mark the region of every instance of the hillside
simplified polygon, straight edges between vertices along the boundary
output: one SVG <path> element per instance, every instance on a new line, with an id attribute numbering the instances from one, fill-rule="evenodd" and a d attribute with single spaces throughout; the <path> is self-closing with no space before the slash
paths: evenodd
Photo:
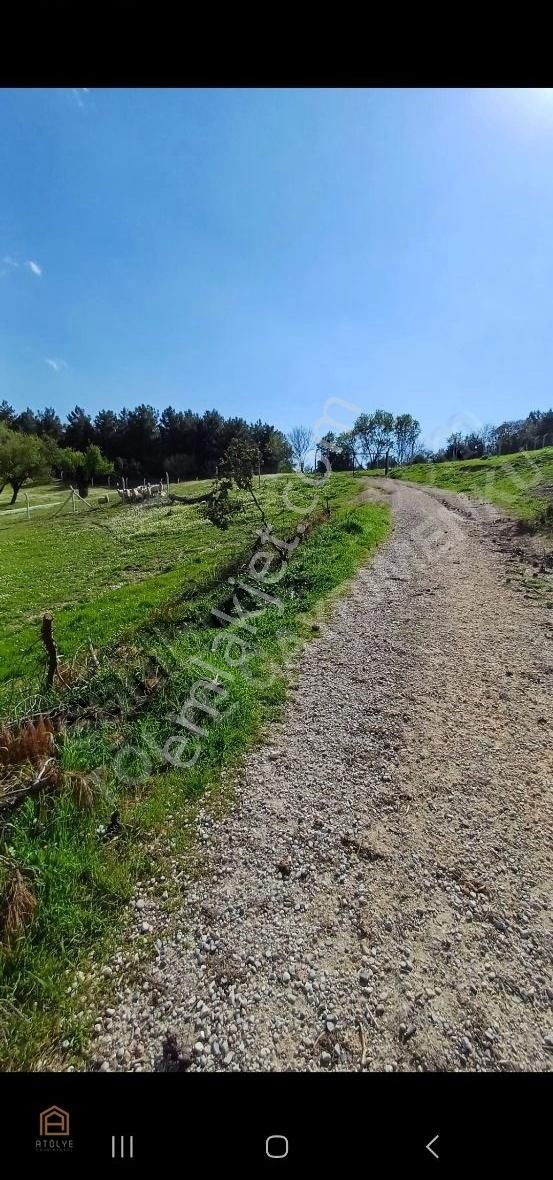
<path id="1" fill-rule="evenodd" d="M 434 486 L 488 500 L 506 512 L 539 527 L 553 525 L 553 446 L 539 450 L 478 459 L 432 463 L 421 463 L 395 468 L 390 472 L 390 477 Z"/>

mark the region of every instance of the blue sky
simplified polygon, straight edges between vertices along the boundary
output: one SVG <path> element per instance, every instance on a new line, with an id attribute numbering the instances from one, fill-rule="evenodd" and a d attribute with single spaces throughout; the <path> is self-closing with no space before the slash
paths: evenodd
<path id="1" fill-rule="evenodd" d="M 54 405 L 62 416 L 77 403 L 91 412 L 145 402 L 273 420 L 281 428 L 320 421 L 326 399 L 339 399 L 361 409 L 382 408 L 418 415 L 428 442 L 471 424 L 517 417 L 553 403 L 553 90 L 161 90 L 97 89 L 1 90 L 0 96 L 0 394 L 17 407 Z M 329 415 L 346 428 L 356 411 L 335 404 Z"/>

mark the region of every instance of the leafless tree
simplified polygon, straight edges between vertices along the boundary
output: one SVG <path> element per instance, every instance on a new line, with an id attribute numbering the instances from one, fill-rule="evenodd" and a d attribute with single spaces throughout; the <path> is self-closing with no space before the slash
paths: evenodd
<path id="1" fill-rule="evenodd" d="M 292 428 L 287 437 L 290 444 L 295 462 L 299 465 L 300 470 L 303 474 L 305 462 L 305 458 L 313 444 L 314 438 L 312 430 L 305 426 L 299 425 Z"/>

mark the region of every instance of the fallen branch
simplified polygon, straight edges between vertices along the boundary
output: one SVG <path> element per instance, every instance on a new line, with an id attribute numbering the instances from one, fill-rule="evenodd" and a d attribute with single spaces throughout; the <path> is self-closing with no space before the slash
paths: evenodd
<path id="1" fill-rule="evenodd" d="M 56 760 L 53 758 L 48 758 L 44 764 L 37 778 L 31 783 L 23 787 L 4 794 L 0 799 L 0 812 L 5 811 L 17 805 L 21 800 L 46 788 L 50 783 L 44 781 L 45 772 L 48 766 Z"/>
<path id="2" fill-rule="evenodd" d="M 208 502 L 213 499 L 215 494 L 214 491 L 193 497 L 185 497 L 172 493 L 168 496 L 171 503 L 178 503 L 188 505 L 192 505 L 197 503 Z"/>

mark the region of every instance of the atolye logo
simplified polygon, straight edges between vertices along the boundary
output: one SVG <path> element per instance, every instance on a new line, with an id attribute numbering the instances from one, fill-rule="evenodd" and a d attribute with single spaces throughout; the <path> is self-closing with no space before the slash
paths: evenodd
<path id="1" fill-rule="evenodd" d="M 61 1152 L 65 1153 L 73 1151 L 73 1141 L 70 1137 L 70 1116 L 68 1112 L 57 1106 L 53 1105 L 40 1113 L 39 1120 L 39 1130 L 40 1136 L 35 1143 L 35 1150 L 42 1152 Z"/>

